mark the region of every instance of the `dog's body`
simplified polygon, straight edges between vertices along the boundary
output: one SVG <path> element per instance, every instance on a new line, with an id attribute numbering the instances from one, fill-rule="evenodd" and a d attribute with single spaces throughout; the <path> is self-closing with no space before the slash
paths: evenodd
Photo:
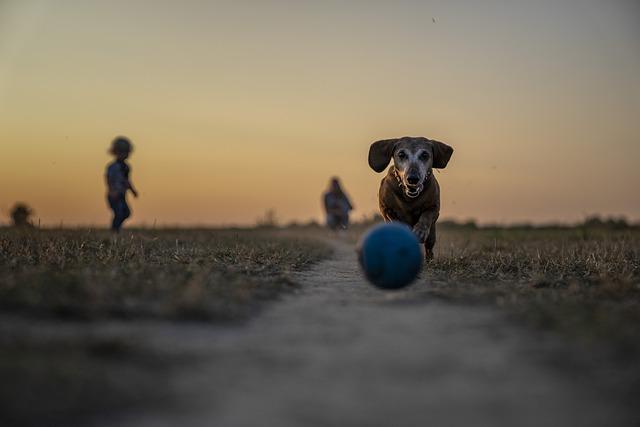
<path id="1" fill-rule="evenodd" d="M 379 194 L 379 204 L 381 213 L 385 221 L 400 221 L 410 226 L 418 238 L 425 246 L 426 259 L 432 259 L 436 237 L 436 222 L 439 216 L 440 206 L 440 187 L 432 172 L 432 168 L 445 168 L 453 152 L 453 148 L 441 142 L 419 137 L 404 137 L 402 138 L 377 141 L 371 145 L 369 153 L 369 165 L 377 172 L 383 172 L 393 157 L 394 163 L 381 183 Z"/>

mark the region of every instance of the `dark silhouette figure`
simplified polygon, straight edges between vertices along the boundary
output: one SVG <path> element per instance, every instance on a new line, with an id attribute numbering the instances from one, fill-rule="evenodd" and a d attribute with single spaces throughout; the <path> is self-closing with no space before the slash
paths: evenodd
<path id="1" fill-rule="evenodd" d="M 324 194 L 323 200 L 326 213 L 326 217 L 328 227 L 333 230 L 345 229 L 348 228 L 349 222 L 349 212 L 354 209 L 348 197 L 344 192 L 337 177 L 333 177 L 330 182 L 329 188 Z"/>
<path id="2" fill-rule="evenodd" d="M 127 191 L 131 191 L 133 195 L 137 198 L 138 194 L 130 180 L 130 167 L 126 161 L 133 150 L 133 146 L 127 137 L 118 137 L 113 140 L 109 153 L 115 157 L 115 160 L 107 166 L 106 175 L 106 182 L 108 190 L 107 198 L 109 205 L 113 212 L 112 230 L 116 232 L 120 231 L 122 225 L 126 219 L 130 217 L 131 212 L 127 203 L 126 196 Z"/>
<path id="3" fill-rule="evenodd" d="M 13 222 L 14 226 L 19 227 L 31 227 L 32 225 L 30 218 L 34 212 L 29 206 L 23 203 L 17 203 L 12 209 L 10 214 Z"/>

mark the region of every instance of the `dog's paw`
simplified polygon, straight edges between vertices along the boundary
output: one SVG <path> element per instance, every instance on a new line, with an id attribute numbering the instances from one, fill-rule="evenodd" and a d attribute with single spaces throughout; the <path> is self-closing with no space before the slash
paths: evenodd
<path id="1" fill-rule="evenodd" d="M 413 227 L 413 231 L 416 236 L 421 243 L 425 242 L 428 236 L 428 229 L 424 229 L 426 228 L 417 225 Z"/>
<path id="2" fill-rule="evenodd" d="M 427 249 L 425 252 L 425 260 L 426 262 L 430 262 L 433 260 L 434 256 L 433 251 Z"/>

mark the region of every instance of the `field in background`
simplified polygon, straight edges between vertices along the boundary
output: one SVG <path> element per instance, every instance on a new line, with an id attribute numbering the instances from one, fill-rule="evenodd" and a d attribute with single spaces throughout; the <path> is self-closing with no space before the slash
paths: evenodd
<path id="1" fill-rule="evenodd" d="M 434 261 L 426 266 L 419 280 L 409 288 L 408 297 L 413 301 L 427 301 L 436 299 L 458 304 L 478 304 L 492 306 L 507 313 L 512 319 L 534 330 L 551 332 L 560 335 L 570 342 L 584 347 L 584 351 L 598 353 L 609 362 L 614 361 L 618 368 L 633 377 L 635 390 L 640 390 L 640 370 L 635 365 L 640 353 L 640 227 L 630 224 L 623 219 L 590 217 L 577 226 L 548 225 L 540 226 L 525 225 L 508 227 L 491 226 L 479 227 L 474 222 L 462 223 L 444 221 L 438 225 L 438 238 Z M 355 226 L 344 237 L 354 243 L 378 220 L 373 218 Z"/>
<path id="2" fill-rule="evenodd" d="M 295 286 L 286 276 L 289 271 L 302 269 L 308 264 L 328 255 L 330 251 L 326 245 L 307 238 L 281 238 L 268 231 L 226 230 L 171 230 L 126 232 L 116 236 L 108 231 L 16 229 L 0 229 L 0 308 L 13 312 L 81 319 L 114 318 L 154 318 L 220 320 L 232 320 L 245 317 L 264 300 L 268 300 Z"/>
<path id="3" fill-rule="evenodd" d="M 176 347 L 172 355 L 149 348 L 138 339 L 138 327 L 150 323 L 152 331 L 169 331 L 175 323 L 199 325 L 242 321 L 258 311 L 264 304 L 299 287 L 289 277 L 289 272 L 299 270 L 331 254 L 328 246 L 307 238 L 279 237 L 268 231 L 224 230 L 142 230 L 123 233 L 117 237 L 106 231 L 17 229 L 0 229 L 0 340 L 0 426 L 82 425 L 101 416 L 135 407 L 158 404 L 171 397 L 169 379 L 173 371 L 199 362 Z"/>
<path id="4" fill-rule="evenodd" d="M 245 318 L 257 309 L 261 303 L 295 287 L 286 274 L 330 255 L 330 248 L 322 239 L 336 237 L 319 226 L 299 226 L 282 229 L 266 226 L 252 230 L 136 230 L 116 237 L 106 231 L 76 230 L 0 229 L 0 307 L 4 312 L 72 319 L 135 318 L 230 320 Z M 518 313 L 537 327 L 558 330 L 587 339 L 604 339 L 635 347 L 640 321 L 640 229 L 611 223 L 591 221 L 580 227 L 516 228 L 478 228 L 474 225 L 446 223 L 440 226 L 435 260 L 426 267 L 422 281 L 411 287 L 417 292 L 451 300 L 492 304 Z M 340 239 L 355 242 L 371 224 L 357 224 Z"/>
<path id="5" fill-rule="evenodd" d="M 529 229 L 442 229 L 435 261 L 427 267 L 421 287 L 429 296 L 462 302 L 485 303 L 506 309 L 533 327 L 556 331 L 584 343 L 606 343 L 622 357 L 631 358 L 640 355 L 640 229 L 572 228 Z"/>
<path id="6" fill-rule="evenodd" d="M 571 372 L 578 378 L 588 376 L 597 377 L 597 381 L 608 386 L 602 391 L 633 407 L 640 391 L 640 368 L 637 362 L 640 355 L 640 228 L 584 227 L 571 228 L 467 229 L 457 227 L 441 230 L 437 258 L 426 270 L 422 281 L 416 286 L 419 297 L 428 300 L 438 298 L 453 303 L 490 305 L 500 310 L 531 331 L 557 335 L 567 342 L 567 357 L 546 361 L 567 373 Z"/>

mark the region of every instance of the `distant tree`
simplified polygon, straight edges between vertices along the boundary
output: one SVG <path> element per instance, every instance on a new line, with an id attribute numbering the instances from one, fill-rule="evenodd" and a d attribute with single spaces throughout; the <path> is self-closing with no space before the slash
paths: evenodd
<path id="1" fill-rule="evenodd" d="M 478 225 L 474 219 L 468 219 L 467 221 L 461 222 L 457 221 L 453 219 L 444 219 L 438 222 L 438 226 L 443 227 L 441 228 L 457 229 L 474 230 L 478 229 Z"/>
<path id="2" fill-rule="evenodd" d="M 256 222 L 257 227 L 264 228 L 274 228 L 278 226 L 278 221 L 276 211 L 273 209 L 268 209 L 265 213 L 263 217 L 258 218 Z"/>
<path id="3" fill-rule="evenodd" d="M 305 227 L 309 227 L 314 228 L 320 227 L 320 225 L 318 221 L 314 219 L 309 219 L 304 225 Z"/>
<path id="4" fill-rule="evenodd" d="M 594 216 L 590 216 L 585 219 L 582 226 L 586 227 L 599 228 L 603 226 L 603 222 L 601 218 L 599 216 L 595 215 Z"/>
<path id="5" fill-rule="evenodd" d="M 30 219 L 34 212 L 29 206 L 23 203 L 16 203 L 12 209 L 10 213 L 14 226 L 19 227 L 32 226 L 32 223 Z"/>
<path id="6" fill-rule="evenodd" d="M 597 215 L 593 215 L 586 218 L 582 225 L 587 228 L 602 228 L 618 230 L 621 229 L 627 229 L 631 227 L 627 220 L 623 217 L 611 217 L 603 218 Z"/>
<path id="7" fill-rule="evenodd" d="M 462 227 L 467 228 L 465 229 L 470 229 L 474 230 L 478 229 L 478 226 L 475 220 L 474 219 L 470 219 L 468 220 L 462 224 Z"/>

